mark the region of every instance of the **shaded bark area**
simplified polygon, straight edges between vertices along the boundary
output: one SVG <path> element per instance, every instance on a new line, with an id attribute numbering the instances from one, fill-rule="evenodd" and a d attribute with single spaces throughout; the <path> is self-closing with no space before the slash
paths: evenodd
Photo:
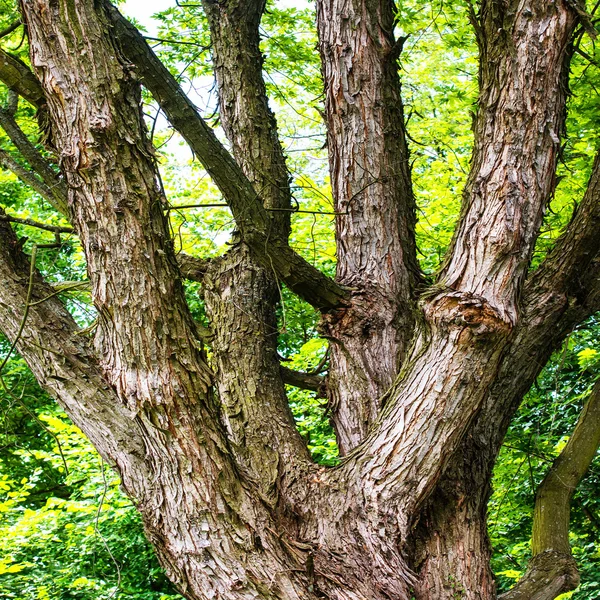
<path id="1" fill-rule="evenodd" d="M 416 257 L 414 230 L 416 219 L 409 167 L 397 61 L 403 41 L 394 39 L 394 3 L 390 0 L 320 0 L 317 4 L 317 21 L 326 99 L 326 115 L 332 191 L 336 208 L 337 280 L 352 289 L 352 306 L 327 317 L 324 330 L 332 342 L 328 385 L 331 408 L 341 454 L 346 453 L 361 442 L 381 409 L 381 397 L 389 388 L 397 374 L 411 338 L 414 324 L 414 289 L 420 278 Z"/>
<path id="2" fill-rule="evenodd" d="M 452 461 L 423 509 L 412 540 L 413 567 L 419 576 L 415 591 L 415 598 L 422 600 L 437 598 L 461 598 L 479 600 L 495 599 L 495 582 L 490 567 L 491 548 L 488 540 L 487 527 L 487 504 L 491 491 L 489 480 L 490 474 L 487 461 L 480 444 L 475 443 L 470 437 Z"/>
<path id="3" fill-rule="evenodd" d="M 265 501 L 275 508 L 279 497 L 280 481 L 300 460 L 308 466 L 310 459 L 306 445 L 298 433 L 288 405 L 277 353 L 278 326 L 274 308 L 279 300 L 279 291 L 273 277 L 254 261 L 247 247 L 240 245 L 221 258 L 214 260 L 203 287 L 203 294 L 213 331 L 211 343 L 217 380 L 217 390 L 228 435 L 239 463 L 256 482 Z"/>
<path id="4" fill-rule="evenodd" d="M 214 334 L 212 346 L 218 394 L 229 436 L 239 460 L 259 486 L 266 501 L 274 507 L 278 500 L 280 479 L 300 461 L 307 467 L 310 461 L 306 445 L 297 432 L 288 404 L 277 355 L 278 329 L 276 310 L 281 296 L 276 271 L 262 264 L 244 243 L 239 243 L 231 251 L 213 263 L 204 286 L 207 311 Z M 221 119 L 235 158 L 266 208 L 277 209 L 269 214 L 271 235 L 286 244 L 290 230 L 290 197 L 289 178 L 274 116 L 269 107 L 262 72 L 262 57 L 259 47 L 259 25 L 266 5 L 262 0 L 243 1 L 229 0 L 223 3 L 203 2 L 210 26 L 213 60 L 218 86 Z"/>

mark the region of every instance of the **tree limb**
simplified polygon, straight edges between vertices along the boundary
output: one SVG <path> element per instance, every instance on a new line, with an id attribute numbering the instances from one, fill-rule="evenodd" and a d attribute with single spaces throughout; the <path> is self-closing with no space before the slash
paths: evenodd
<path id="1" fill-rule="evenodd" d="M 17 20 L 2 30 L 0 32 L 0 38 L 6 37 L 16 30 L 22 24 L 20 20 Z"/>
<path id="2" fill-rule="evenodd" d="M 41 181 L 36 175 L 36 173 L 25 168 L 12 158 L 10 154 L 0 148 L 0 165 L 14 173 L 23 183 L 30 187 L 43 198 L 47 200 L 58 209 L 61 205 L 56 199 L 50 187 L 47 186 L 45 182 Z"/>
<path id="3" fill-rule="evenodd" d="M 0 80 L 34 106 L 39 109 L 43 107 L 45 103 L 45 98 L 39 82 L 28 66 L 19 59 L 0 49 Z"/>
<path id="4" fill-rule="evenodd" d="M 184 137 L 220 190 L 229 205 L 244 240 L 265 267 L 274 271 L 295 293 L 320 310 L 330 310 L 343 305 L 346 295 L 345 290 L 298 255 L 285 243 L 280 241 L 279 233 L 271 229 L 271 220 L 254 188 L 230 154 L 219 141 L 168 70 L 155 55 L 142 36 L 110 3 L 105 2 L 104 6 L 124 54 L 135 66 L 145 85 L 162 108 L 173 126 Z"/>
<path id="5" fill-rule="evenodd" d="M 318 41 L 325 92 L 325 108 L 332 194 L 335 206 L 337 241 L 336 280 L 354 289 L 348 308 L 324 320 L 322 328 L 326 336 L 333 340 L 327 390 L 332 419 L 341 456 L 363 441 L 381 410 L 381 398 L 393 383 L 411 345 L 418 313 L 417 298 L 423 279 L 417 259 L 415 238 L 416 206 L 412 185 L 400 80 L 397 61 L 404 41 L 395 37 L 395 10 L 390 0 L 325 0 L 316 2 Z"/>
<path id="6" fill-rule="evenodd" d="M 26 225 L 50 232 L 56 233 L 75 234 L 74 230 L 70 227 L 56 226 L 38 222 L 32 219 L 25 219 L 12 216 L 5 214 L 0 214 L 0 220 Z"/>
<path id="7" fill-rule="evenodd" d="M 13 115 L 6 109 L 0 107 L 0 125 L 4 130 L 15 146 L 31 167 L 41 178 L 45 186 L 46 198 L 57 210 L 63 214 L 67 214 L 67 190 L 65 182 L 27 137 L 16 122 Z M 39 187 L 35 191 L 42 191 Z M 7 166 L 10 162 L 6 162 Z"/>
<path id="8" fill-rule="evenodd" d="M 275 270 L 260 260 L 250 249 L 242 237 L 241 243 L 235 245 L 214 265 L 204 287 L 205 306 L 213 334 L 211 346 L 216 385 L 233 448 L 255 481 L 259 482 L 262 494 L 275 506 L 281 496 L 278 481 L 295 471 L 300 459 L 306 465 L 311 462 L 306 443 L 297 430 L 289 405 L 277 355 L 278 334 L 277 307 L 282 298 Z M 202 2 L 210 29 L 214 69 L 217 81 L 221 122 L 232 147 L 233 156 L 259 196 L 268 213 L 270 233 L 282 244 L 286 246 L 290 231 L 291 198 L 289 177 L 274 115 L 269 107 L 263 78 L 259 28 L 265 5 L 264 0 L 231 0 L 226 3 Z M 232 352 L 232 348 L 247 347 L 246 352 Z M 255 442 L 266 437 L 269 444 Z M 278 464 L 279 468 L 265 467 Z"/>
<path id="9" fill-rule="evenodd" d="M 267 209 L 276 209 L 269 215 L 273 222 L 273 232 L 286 241 L 289 235 L 291 198 L 290 179 L 282 147 L 278 135 L 276 119 L 268 104 L 266 88 L 263 77 L 263 60 L 260 49 L 259 27 L 265 7 L 265 0 L 234 0 L 225 5 L 205 0 L 202 4 L 209 23 L 214 66 L 219 92 L 220 117 L 226 134 L 232 145 L 233 156 L 254 187 Z"/>
<path id="10" fill-rule="evenodd" d="M 0 149 L 0 164 L 12 172 L 24 183 L 29 186 L 52 205 L 62 215 L 69 218 L 68 207 L 67 188 L 63 180 L 59 178 L 54 168 L 35 147 L 20 128 L 9 111 L 0 108 L 0 124 L 20 152 L 32 167 L 32 171 L 27 170 L 11 157 L 9 153 Z M 42 89 L 38 80 L 28 66 L 0 50 L 0 80 L 38 108 L 44 106 L 45 101 Z M 209 261 L 179 252 L 177 258 L 183 278 L 201 283 Z M 35 224 L 30 220 L 24 221 L 4 214 L 3 219 L 49 230 L 56 231 L 45 224 Z M 73 233 L 74 229 L 62 228 L 61 233 Z M 4 54 L 5 62 L 2 62 Z"/>
<path id="11" fill-rule="evenodd" d="M 318 396 L 322 398 L 325 397 L 324 391 L 325 379 L 323 376 L 296 371 L 283 366 L 281 366 L 280 369 L 282 378 L 286 384 L 302 389 L 317 392 Z"/>
<path id="12" fill-rule="evenodd" d="M 576 563 L 571 554 L 569 538 L 570 504 L 575 489 L 587 471 L 600 445 L 600 381 L 595 386 L 581 413 L 572 435 L 540 485 L 537 492 L 535 505 L 532 540 L 532 558 L 525 574 L 510 591 L 500 596 L 500 600 L 554 600 L 558 595 L 575 589 L 580 582 Z"/>

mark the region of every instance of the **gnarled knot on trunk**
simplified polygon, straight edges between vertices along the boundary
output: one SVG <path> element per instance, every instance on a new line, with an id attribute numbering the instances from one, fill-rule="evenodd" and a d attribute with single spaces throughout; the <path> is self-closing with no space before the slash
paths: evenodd
<path id="1" fill-rule="evenodd" d="M 362 285 L 360 289 L 351 289 L 347 305 L 322 314 L 322 319 L 318 330 L 326 337 L 337 340 L 337 336 L 342 334 L 346 337 L 368 338 L 393 322 L 403 310 L 409 310 L 413 307 L 403 307 L 396 298 L 391 298 L 374 287 Z"/>
<path id="2" fill-rule="evenodd" d="M 511 331 L 513 324 L 505 318 L 501 314 L 496 308 L 492 306 L 486 298 L 469 293 L 454 291 L 445 291 L 427 302 L 424 307 L 425 316 L 429 322 L 439 327 L 450 327 L 467 328 L 473 333 L 479 336 L 504 335 Z"/>

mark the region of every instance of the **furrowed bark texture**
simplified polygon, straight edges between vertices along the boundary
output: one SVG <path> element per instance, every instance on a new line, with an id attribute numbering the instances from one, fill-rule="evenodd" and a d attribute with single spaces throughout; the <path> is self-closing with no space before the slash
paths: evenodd
<path id="1" fill-rule="evenodd" d="M 319 42 L 326 95 L 326 114 L 332 190 L 336 208 L 337 262 L 337 280 L 352 289 L 352 306 L 328 316 L 324 328 L 332 343 L 328 386 L 332 413 L 341 452 L 346 453 L 361 442 L 381 409 L 381 397 L 390 387 L 405 355 L 414 327 L 414 288 L 419 279 L 414 234 L 416 217 L 410 177 L 397 61 L 402 43 L 394 39 L 394 6 L 391 0 L 319 0 L 316 5 Z"/>
<path id="2" fill-rule="evenodd" d="M 240 243 L 223 257 L 214 262 L 204 287 L 204 296 L 214 335 L 212 346 L 219 396 L 233 447 L 239 452 L 239 458 L 260 485 L 265 498 L 275 507 L 277 501 L 278 481 L 300 461 L 309 464 L 308 451 L 295 426 L 288 404 L 277 355 L 278 329 L 276 311 L 280 294 L 274 269 L 262 265 L 244 243 Z M 203 2 L 210 27 L 213 57 L 219 92 L 221 121 L 232 146 L 234 157 L 267 208 L 284 209 L 270 213 L 272 234 L 286 244 L 290 228 L 290 192 L 287 171 L 274 116 L 269 108 L 262 73 L 262 58 L 259 48 L 259 27 L 265 2 L 229 0 L 223 3 Z"/>
<path id="3" fill-rule="evenodd" d="M 106 33 L 107 25 L 96 13 L 93 2 L 70 0 L 61 3 L 27 0 L 21 4 L 30 34 L 31 61 L 46 92 L 49 112 L 56 127 L 55 139 L 69 186 L 69 206 L 86 254 L 94 304 L 99 314 L 95 341 L 102 373 L 117 393 L 121 405 L 143 429 L 146 470 L 132 475 L 142 493 L 136 500 L 147 531 L 169 576 L 189 598 L 266 598 L 279 595 L 294 598 L 312 598 L 303 572 L 294 572 L 281 548 L 268 514 L 233 463 L 209 387 L 212 377 L 202 355 L 183 296 L 156 181 L 155 165 L 140 117 L 139 85 Z M 125 451 L 121 460 L 133 460 Z"/>
<path id="4" fill-rule="evenodd" d="M 453 248 L 440 279 L 441 284 L 454 290 L 483 297 L 506 322 L 514 324 L 518 318 L 518 292 L 524 281 L 544 211 L 555 186 L 554 174 L 564 122 L 567 79 L 563 66 L 569 56 L 567 49 L 577 17 L 567 2 L 546 3 L 536 7 L 514 0 L 502 3 L 490 0 L 482 2 L 477 31 L 480 50 L 480 89 L 471 172 L 466 186 L 460 221 L 453 240 Z"/>
<path id="5" fill-rule="evenodd" d="M 214 68 L 219 90 L 220 111 L 226 134 L 231 143 L 234 157 L 262 200 L 266 208 L 278 209 L 270 214 L 273 225 L 273 235 L 287 240 L 290 230 L 290 196 L 289 177 L 282 148 L 278 138 L 275 118 L 269 107 L 262 72 L 263 59 L 259 47 L 259 26 L 265 6 L 265 0 L 252 0 L 245 2 L 229 0 L 218 3 L 206 0 L 203 5 L 210 26 Z"/>
<path id="6" fill-rule="evenodd" d="M 226 151 L 136 30 L 109 5 L 88 0 L 22 0 L 34 69 L 41 82 L 68 191 L 69 211 L 87 257 L 93 300 L 99 314 L 94 348 L 84 342 L 56 296 L 31 307 L 18 347 L 44 386 L 56 395 L 107 460 L 116 464 L 168 575 L 188 599 L 312 600 L 495 599 L 484 520 L 491 468 L 510 418 L 547 357 L 573 326 L 600 307 L 598 162 L 582 206 L 555 251 L 523 285 L 543 212 L 551 194 L 564 109 L 567 47 L 577 18 L 566 3 L 482 2 L 478 31 L 482 62 L 475 151 L 460 222 L 440 283 L 415 304 L 415 287 L 419 280 L 414 247 L 414 214 L 396 63 L 399 46 L 393 39 L 393 5 L 383 0 L 318 0 L 318 23 L 325 81 L 332 181 L 338 212 L 339 280 L 350 293 L 303 261 L 287 245 L 289 221 L 285 213 L 264 208 L 289 208 L 288 175 L 262 81 L 258 30 L 264 2 L 204 2 L 211 30 L 223 121 L 236 160 Z M 152 153 L 141 117 L 139 76 L 195 151 L 231 206 L 241 237 L 227 254 L 206 264 L 180 264 L 204 280 L 203 292 L 211 325 L 211 370 L 184 299 Z M 278 278 L 323 311 L 334 350 L 330 378 L 332 409 L 345 458 L 335 470 L 313 466 L 291 419 L 276 353 Z M 10 339 L 16 338 L 28 297 L 28 264 L 7 221 L 0 219 L 0 323 Z M 563 572 L 551 576 L 541 599 L 564 587 Z M 54 293 L 36 274 L 34 301 Z"/>

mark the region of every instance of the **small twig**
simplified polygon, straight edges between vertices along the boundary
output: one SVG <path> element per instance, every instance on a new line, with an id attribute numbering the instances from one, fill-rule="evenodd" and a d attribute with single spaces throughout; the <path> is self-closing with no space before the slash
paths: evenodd
<path id="1" fill-rule="evenodd" d="M 211 204 L 195 204 L 175 206 L 170 206 L 165 209 L 166 213 L 172 210 L 186 209 L 191 208 L 207 208 L 224 207 L 228 207 L 229 205 L 225 203 L 215 203 Z"/>
<path id="2" fill-rule="evenodd" d="M 190 45 L 198 47 L 205 51 L 210 49 L 210 46 L 205 46 L 197 42 L 184 41 L 168 39 L 154 37 L 148 36 L 144 36 L 144 39 L 161 43 L 172 44 L 186 45 Z"/>
<path id="3" fill-rule="evenodd" d="M 105 473 L 103 460 L 100 457 L 100 463 L 103 482 L 103 492 L 98 507 L 95 520 L 94 529 L 96 534 L 100 538 L 116 569 L 117 573 L 117 585 L 114 591 L 110 594 L 109 599 L 115 596 L 121 585 L 121 569 L 108 544 L 99 529 L 99 519 L 101 512 L 108 490 L 108 485 Z"/>
<path id="4" fill-rule="evenodd" d="M 71 285 L 63 286 L 59 289 L 53 293 L 37 301 L 30 304 L 30 307 L 36 306 L 43 303 L 56 296 L 70 290 L 82 287 L 89 286 L 89 281 L 84 281 L 80 282 L 76 282 Z"/>

